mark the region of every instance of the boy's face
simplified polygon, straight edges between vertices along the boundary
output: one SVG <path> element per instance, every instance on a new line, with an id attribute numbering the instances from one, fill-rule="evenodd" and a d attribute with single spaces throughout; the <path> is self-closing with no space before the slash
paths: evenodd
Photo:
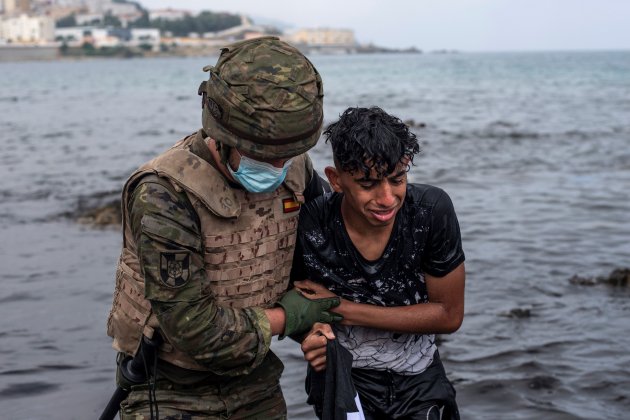
<path id="1" fill-rule="evenodd" d="M 358 171 L 351 173 L 332 167 L 326 167 L 325 172 L 333 189 L 344 194 L 343 204 L 344 216 L 352 218 L 354 222 L 363 223 L 376 227 L 388 226 L 394 223 L 396 214 L 401 208 L 406 194 L 408 165 L 400 162 L 393 172 L 379 178 L 374 167 L 367 178 L 363 172 Z"/>

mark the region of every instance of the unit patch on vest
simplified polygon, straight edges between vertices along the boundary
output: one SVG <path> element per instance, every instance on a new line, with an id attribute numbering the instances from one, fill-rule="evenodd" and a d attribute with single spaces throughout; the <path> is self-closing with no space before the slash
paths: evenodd
<path id="1" fill-rule="evenodd" d="M 296 201 L 292 198 L 286 198 L 282 200 L 283 208 L 283 213 L 289 213 L 297 211 L 299 211 L 300 207 L 300 203 Z"/>
<path id="2" fill-rule="evenodd" d="M 189 279 L 190 254 L 187 252 L 162 252 L 160 255 L 160 274 L 162 282 L 169 287 L 182 287 Z"/>

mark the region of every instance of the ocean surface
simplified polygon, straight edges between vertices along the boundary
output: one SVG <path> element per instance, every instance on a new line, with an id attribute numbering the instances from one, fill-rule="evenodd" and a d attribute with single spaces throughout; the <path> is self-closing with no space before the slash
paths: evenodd
<path id="1" fill-rule="evenodd" d="M 463 419 L 628 419 L 630 407 L 630 288 L 599 284 L 588 286 L 569 283 L 571 276 L 606 276 L 616 267 L 630 267 L 630 52 L 537 53 L 311 56 L 325 81 L 325 123 L 333 122 L 347 106 L 379 106 L 413 124 L 424 149 L 409 175 L 412 182 L 430 183 L 446 190 L 453 200 L 462 229 L 467 271 L 465 323 L 457 333 L 442 337 L 441 352 L 447 372 L 456 387 Z M 0 63 L 0 418 L 51 419 L 96 419 L 114 389 L 115 354 L 105 330 L 114 284 L 114 272 L 122 236 L 116 227 L 98 229 L 75 222 L 79 213 L 115 198 L 131 170 L 200 126 L 199 83 L 207 76 L 201 69 L 217 57 L 118 60 Z M 314 419 L 303 390 L 305 366 L 298 345 L 287 340 L 273 344 L 286 366 L 282 381 L 291 419 Z M 321 141 L 311 154 L 319 171 L 332 161 L 329 146 Z"/>

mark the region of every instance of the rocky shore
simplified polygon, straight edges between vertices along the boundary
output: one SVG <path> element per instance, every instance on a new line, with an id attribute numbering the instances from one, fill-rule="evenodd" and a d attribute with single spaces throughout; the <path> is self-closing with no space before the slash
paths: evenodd
<path id="1" fill-rule="evenodd" d="M 582 286 L 589 286 L 604 285 L 618 287 L 628 287 L 630 284 L 630 268 L 616 268 L 608 276 L 586 277 L 575 275 L 568 280 L 572 284 Z"/>
<path id="2" fill-rule="evenodd" d="M 122 222 L 122 218 L 120 192 L 116 191 L 110 191 L 97 194 L 93 196 L 80 198 L 75 210 L 65 215 L 79 223 L 97 228 L 110 227 L 119 227 Z"/>

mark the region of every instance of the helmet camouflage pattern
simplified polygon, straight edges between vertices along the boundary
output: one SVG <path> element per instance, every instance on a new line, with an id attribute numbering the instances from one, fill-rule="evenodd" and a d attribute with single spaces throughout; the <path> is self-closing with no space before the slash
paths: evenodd
<path id="1" fill-rule="evenodd" d="M 314 66 L 299 50 L 275 37 L 264 37 L 234 43 L 223 48 L 216 66 L 206 66 L 203 70 L 209 72 L 209 80 L 202 82 L 198 93 L 203 96 L 203 127 L 207 134 L 223 144 L 237 148 L 259 158 L 283 158 L 292 157 L 305 152 L 316 144 L 320 136 L 323 119 L 323 90 L 321 78 Z"/>

